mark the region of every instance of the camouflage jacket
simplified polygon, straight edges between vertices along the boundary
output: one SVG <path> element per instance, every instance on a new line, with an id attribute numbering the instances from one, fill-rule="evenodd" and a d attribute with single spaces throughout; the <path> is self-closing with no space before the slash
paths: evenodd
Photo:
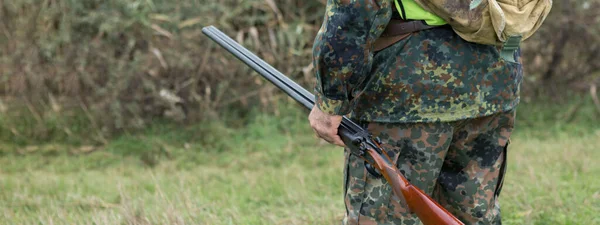
<path id="1" fill-rule="evenodd" d="M 315 91 L 317 107 L 328 114 L 347 115 L 362 121 L 391 122 L 420 122 L 449 121 L 484 116 L 515 108 L 519 101 L 519 93 L 522 77 L 522 64 L 505 61 L 501 58 L 497 47 L 466 42 L 447 26 L 416 32 L 396 43 L 378 52 L 373 52 L 373 43 L 381 34 L 392 16 L 392 0 L 328 0 L 324 21 L 315 39 L 313 50 L 313 61 L 316 71 Z M 520 61 L 519 50 L 514 54 L 516 62 Z"/>

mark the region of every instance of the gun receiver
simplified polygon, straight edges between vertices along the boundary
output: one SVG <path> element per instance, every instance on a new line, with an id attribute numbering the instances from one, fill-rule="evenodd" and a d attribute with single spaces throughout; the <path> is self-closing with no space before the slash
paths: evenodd
<path id="1" fill-rule="evenodd" d="M 344 116 L 338 131 L 340 136 L 352 154 L 361 157 L 365 162 L 365 166 L 369 172 L 376 177 L 384 177 L 391 186 L 394 193 L 407 204 L 410 211 L 415 213 L 425 225 L 462 225 L 464 224 L 460 221 L 421 190 L 413 185 L 401 174 L 385 151 L 381 148 L 379 139 L 371 136 L 368 131 Z M 222 47 L 246 64 L 298 102 L 310 110 L 314 105 L 314 95 L 281 73 L 264 61 L 213 26 L 207 26 L 202 29 L 202 32 Z"/>

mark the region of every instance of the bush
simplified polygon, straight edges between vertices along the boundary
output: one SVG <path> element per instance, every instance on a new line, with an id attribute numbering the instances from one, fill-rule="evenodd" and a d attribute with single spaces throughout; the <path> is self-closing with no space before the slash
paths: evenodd
<path id="1" fill-rule="evenodd" d="M 232 1 L 183 0 L 177 1 L 131 0 L 13 0 L 0 2 L 0 52 L 0 109 L 1 117 L 0 137 L 8 141 L 26 142 L 31 139 L 43 141 L 56 140 L 91 140 L 102 143 L 114 133 L 145 127 L 154 120 L 165 120 L 192 123 L 207 119 L 217 120 L 224 111 L 234 109 L 242 118 L 252 106 L 259 105 L 274 111 L 279 98 L 278 91 L 203 35 L 200 28 L 209 25 L 215 25 L 284 73 L 308 87 L 312 86 L 311 48 L 313 39 L 321 23 L 324 11 L 325 0 L 264 0 Z M 531 97 L 550 94 L 560 97 L 566 88 L 586 91 L 600 82 L 599 39 L 600 3 L 586 0 L 569 0 L 556 3 L 544 26 L 534 37 L 524 43 L 524 64 L 527 72 L 524 93 Z"/>
<path id="2" fill-rule="evenodd" d="M 537 33 L 524 43 L 524 49 L 523 53 L 526 72 L 526 82 L 524 86 L 524 94 L 535 97 L 546 95 L 552 96 L 557 100 L 565 100 L 566 90 L 577 92 L 587 92 L 594 86 L 600 85 L 600 37 L 600 2 L 587 0 L 569 0 L 565 1 L 555 1 L 551 12 L 547 18 L 545 23 Z"/>
<path id="3" fill-rule="evenodd" d="M 200 28 L 207 25 L 215 25 L 284 72 L 302 81 L 309 80 L 311 42 L 323 13 L 323 4 L 317 1 L 198 1 L 186 0 L 175 2 L 166 1 L 128 0 L 53 0 L 41 1 L 17 0 L 3 3 L 0 7 L 1 31 L 0 40 L 2 52 L 0 68 L 2 76 L 0 88 L 5 116 L 15 111 L 22 116 L 24 111 L 33 116 L 13 120 L 5 120 L 8 124 L 1 129 L 9 136 L 25 136 L 43 140 L 65 134 L 72 135 L 71 125 L 68 120 L 49 129 L 44 121 L 57 115 L 70 115 L 75 111 L 84 114 L 88 121 L 85 126 L 99 142 L 113 132 L 141 128 L 155 119 L 165 118 L 188 123 L 198 121 L 206 117 L 217 118 L 221 110 L 231 107 L 244 108 L 254 101 L 268 106 L 275 103 L 273 93 L 275 89 L 256 76 L 251 76 L 251 71 L 201 34 Z"/>

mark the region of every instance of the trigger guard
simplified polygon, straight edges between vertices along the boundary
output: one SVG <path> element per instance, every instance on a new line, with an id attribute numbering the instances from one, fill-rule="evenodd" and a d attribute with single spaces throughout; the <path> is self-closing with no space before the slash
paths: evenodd
<path id="1" fill-rule="evenodd" d="M 377 171 L 373 166 L 365 161 L 364 165 L 367 171 L 373 176 L 377 178 L 381 178 L 382 176 L 382 174 Z"/>

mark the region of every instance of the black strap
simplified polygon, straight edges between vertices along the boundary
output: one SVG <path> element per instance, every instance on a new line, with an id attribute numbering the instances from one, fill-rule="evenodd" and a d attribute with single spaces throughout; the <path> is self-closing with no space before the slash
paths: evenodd
<path id="1" fill-rule="evenodd" d="M 500 168 L 499 175 L 496 188 L 494 193 L 494 197 L 497 198 L 499 196 L 503 186 L 504 178 L 506 172 L 507 156 L 507 150 L 509 143 L 507 142 L 503 149 L 503 161 Z"/>
<path id="2" fill-rule="evenodd" d="M 402 19 L 407 20 L 405 9 L 403 5 L 402 0 L 398 0 L 402 15 Z"/>

